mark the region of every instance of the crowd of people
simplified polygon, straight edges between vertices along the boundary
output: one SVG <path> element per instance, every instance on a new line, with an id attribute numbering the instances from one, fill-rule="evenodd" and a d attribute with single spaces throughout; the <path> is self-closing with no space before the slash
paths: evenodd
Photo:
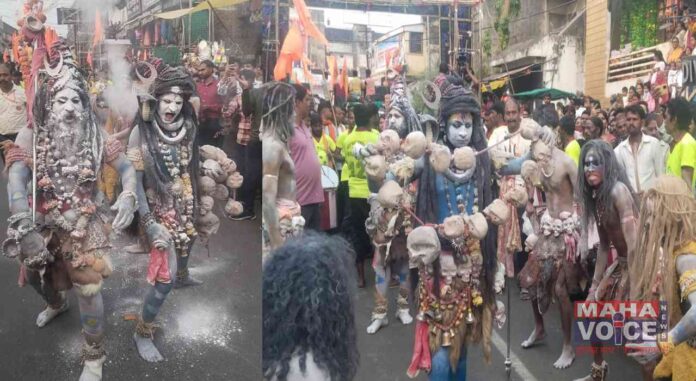
<path id="1" fill-rule="evenodd" d="M 367 333 L 374 334 L 388 325 L 389 286 L 398 287 L 396 318 L 406 325 L 415 322 L 414 354 L 407 373 L 412 377 L 425 370 L 431 380 L 465 380 L 467 344 L 480 343 L 489 357 L 492 325 L 505 323 L 505 307 L 497 296 L 505 286 L 504 278 L 516 277 L 524 299 L 531 302 L 535 325 L 523 348 L 530 348 L 546 336 L 543 316 L 555 299 L 561 315 L 563 349 L 554 367 L 564 370 L 576 359 L 571 334 L 573 300 L 668 300 L 671 306 L 667 339 L 653 342 L 653 354 L 641 346 L 629 355 L 639 361 L 647 378 L 671 376 L 675 380 L 693 379 L 694 374 L 677 365 L 676 355 L 694 358 L 687 348 L 695 336 L 693 307 L 679 307 L 679 300 L 693 300 L 694 248 L 696 142 L 693 137 L 696 117 L 689 102 L 677 92 L 664 99 L 638 100 L 646 92 L 641 85 L 626 103 L 617 95 L 607 109 L 589 96 L 554 104 L 548 94 L 532 103 L 507 95 L 480 103 L 472 91 L 472 80 L 451 74 L 445 64 L 433 82 L 442 95 L 436 116 L 417 114 L 405 90 L 405 78 L 394 72 L 387 79 L 389 92 L 382 102 L 358 95 L 343 108 L 322 99 L 314 103 L 308 85 L 268 82 L 258 94 L 258 114 L 262 115 L 264 227 L 264 376 L 270 379 L 300 379 L 305 365 L 329 379 L 352 379 L 358 366 L 353 356 L 339 365 L 332 354 L 355 352 L 353 339 L 338 343 L 329 334 L 325 341 L 318 332 L 338 320 L 352 328 L 353 294 L 348 290 L 331 298 L 346 304 L 344 311 L 319 310 L 309 300 L 309 281 L 319 294 L 353 273 L 328 278 L 315 274 L 304 283 L 296 279 L 280 284 L 281 274 L 313 272 L 317 260 L 307 245 L 337 245 L 336 255 L 355 259 L 357 287 L 366 287 L 364 262 L 370 258 L 375 275 L 374 307 Z M 606 380 L 608 368 L 599 345 L 593 348 L 594 362 L 586 380 Z M 337 172 L 338 184 L 322 188 L 322 175 L 328 168 Z M 307 231 L 326 231 L 329 236 L 302 236 Z M 292 306 L 293 324 L 285 324 L 287 307 Z M 327 222 L 335 208 L 338 223 Z M 266 307 L 284 314 L 265 314 Z M 336 259 L 324 259 L 321 267 Z M 306 339 L 299 333 L 312 332 Z"/>

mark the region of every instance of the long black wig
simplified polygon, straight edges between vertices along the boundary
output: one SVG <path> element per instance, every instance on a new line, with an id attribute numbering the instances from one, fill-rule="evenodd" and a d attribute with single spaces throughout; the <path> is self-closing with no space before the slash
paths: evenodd
<path id="1" fill-rule="evenodd" d="M 286 381 L 290 368 L 290 363 L 294 356 L 299 356 L 300 371 L 305 373 L 307 356 L 310 352 L 317 366 L 329 374 L 333 381 L 351 381 L 357 370 L 359 359 L 354 318 L 354 300 L 356 292 L 355 255 L 350 245 L 342 238 L 307 232 L 302 237 L 290 240 L 272 253 L 263 270 L 262 304 L 263 308 L 263 347 L 262 366 L 264 379 Z"/>

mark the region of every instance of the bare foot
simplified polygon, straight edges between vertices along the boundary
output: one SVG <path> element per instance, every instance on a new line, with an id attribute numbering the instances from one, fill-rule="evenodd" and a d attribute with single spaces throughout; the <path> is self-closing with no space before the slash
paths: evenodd
<path id="1" fill-rule="evenodd" d="M 545 332 L 543 328 L 539 330 L 535 328 L 530 335 L 529 338 L 521 343 L 522 348 L 526 349 L 531 347 L 545 338 Z"/>
<path id="2" fill-rule="evenodd" d="M 66 298 L 64 303 L 59 309 L 54 309 L 49 306 L 37 316 L 36 323 L 39 328 L 43 327 L 51 321 L 56 317 L 62 313 L 68 310 L 69 306 Z"/>
<path id="3" fill-rule="evenodd" d="M 188 287 L 197 286 L 203 284 L 203 282 L 194 278 L 189 275 L 188 275 L 184 278 L 177 278 L 176 282 L 174 284 L 174 288 L 178 289 Z"/>
<path id="4" fill-rule="evenodd" d="M 575 379 L 574 381 L 597 381 L 597 380 L 601 381 L 605 380 L 608 373 L 608 364 L 603 360 L 602 366 L 598 365 L 593 362 L 591 366 L 591 370 L 590 374 L 582 378 Z"/>
<path id="5" fill-rule="evenodd" d="M 552 365 L 558 369 L 564 369 L 570 366 L 574 360 L 575 356 L 575 353 L 572 345 L 564 345 L 561 355 L 557 361 Z"/>
<path id="6" fill-rule="evenodd" d="M 102 367 L 105 360 L 105 355 L 99 359 L 95 360 L 88 360 L 84 362 L 84 366 L 79 381 L 100 381 L 102 378 Z"/>
<path id="7" fill-rule="evenodd" d="M 138 351 L 140 355 L 145 361 L 150 362 L 159 362 L 164 360 L 163 357 L 155 346 L 152 338 L 143 337 L 134 332 L 133 338 L 135 342 Z"/>
<path id="8" fill-rule="evenodd" d="M 369 334 L 373 334 L 377 332 L 380 328 L 387 325 L 388 324 L 388 320 L 386 317 L 382 319 L 377 319 L 373 320 L 369 326 L 367 328 L 367 333 Z"/>

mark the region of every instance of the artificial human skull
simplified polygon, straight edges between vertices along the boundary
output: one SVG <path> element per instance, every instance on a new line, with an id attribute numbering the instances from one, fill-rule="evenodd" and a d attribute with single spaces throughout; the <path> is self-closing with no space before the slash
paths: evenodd
<path id="1" fill-rule="evenodd" d="M 436 260 L 440 253 L 441 248 L 439 239 L 436 230 L 430 226 L 419 226 L 409 233 L 407 237 L 407 247 L 411 263 L 417 265 L 422 263 L 427 266 L 431 265 Z"/>
<path id="2" fill-rule="evenodd" d="M 168 93 L 161 96 L 158 101 L 158 106 L 157 110 L 158 114 L 162 120 L 166 123 L 171 123 L 175 121 L 178 117 L 183 107 L 184 101 L 183 97 L 181 95 L 173 93 Z M 166 125 L 161 127 L 169 130 L 170 126 Z"/>
<path id="3" fill-rule="evenodd" d="M 402 149 L 406 155 L 413 159 L 418 159 L 424 155 L 427 147 L 427 139 L 423 132 L 419 131 L 413 131 L 407 135 L 403 143 Z"/>
<path id="4" fill-rule="evenodd" d="M 401 183 L 410 181 L 413 176 L 415 172 L 415 160 L 407 156 L 394 163 L 389 166 L 389 170 L 395 175 L 399 182 Z"/>
<path id="5" fill-rule="evenodd" d="M 214 206 L 214 199 L 207 195 L 205 195 L 200 197 L 199 211 L 200 215 L 204 215 L 212 211 L 212 210 Z"/>
<path id="6" fill-rule="evenodd" d="M 224 209 L 228 216 L 234 216 L 232 217 L 242 214 L 243 210 L 243 205 L 239 202 L 233 199 L 229 199 L 227 203 L 226 204 Z"/>
<path id="7" fill-rule="evenodd" d="M 212 159 L 208 159 L 203 162 L 201 169 L 203 174 L 215 180 L 221 176 L 225 174 L 225 173 L 220 165 L 217 161 Z"/>
<path id="8" fill-rule="evenodd" d="M 388 209 L 395 208 L 399 206 L 402 200 L 403 195 L 403 191 L 399 184 L 391 179 L 383 184 L 379 191 L 377 195 L 377 199 L 379 203 L 383 208 Z"/>
<path id="9" fill-rule="evenodd" d="M 227 158 L 223 159 L 225 160 L 219 161 L 219 162 L 223 170 L 228 176 L 233 174 L 237 169 L 236 163 L 231 159 Z"/>
<path id="10" fill-rule="evenodd" d="M 205 239 L 206 239 L 215 234 L 219 230 L 220 222 L 219 218 L 213 213 L 208 213 L 205 215 L 200 215 L 196 221 L 196 227 L 199 234 Z"/>
<path id="11" fill-rule="evenodd" d="M 500 199 L 496 199 L 484 209 L 483 213 L 492 223 L 498 226 L 502 225 L 509 219 L 510 215 L 510 211 L 508 206 L 505 202 Z"/>
<path id="12" fill-rule="evenodd" d="M 468 170 L 476 166 L 476 153 L 472 148 L 468 146 L 463 147 L 457 148 L 454 150 L 453 159 L 454 165 L 457 169 L 464 170 Z"/>
<path id="13" fill-rule="evenodd" d="M 476 213 L 469 216 L 464 217 L 464 220 L 467 225 L 468 230 L 470 235 L 475 238 L 479 240 L 484 239 L 488 231 L 488 225 L 487 221 L 485 217 L 482 213 Z"/>
<path id="14" fill-rule="evenodd" d="M 554 237 L 556 237 L 560 236 L 560 235 L 563 230 L 563 222 L 559 219 L 554 219 L 552 224 L 552 228 Z"/>
<path id="15" fill-rule="evenodd" d="M 364 165 L 366 175 L 371 179 L 380 180 L 384 179 L 388 170 L 388 166 L 385 157 L 381 155 L 374 155 L 366 158 L 365 161 L 365 167 Z"/>
<path id="16" fill-rule="evenodd" d="M 520 125 L 520 133 L 524 139 L 532 141 L 536 139 L 540 132 L 541 126 L 537 122 L 532 119 L 528 118 L 522 118 Z"/>
<path id="17" fill-rule="evenodd" d="M 540 226 L 544 236 L 550 236 L 552 232 L 552 228 L 553 220 L 546 212 L 541 218 L 540 222 Z"/>
<path id="18" fill-rule="evenodd" d="M 243 176 L 238 172 L 234 172 L 230 175 L 229 175 L 225 182 L 225 185 L 231 189 L 237 189 L 241 187 L 243 182 Z"/>
<path id="19" fill-rule="evenodd" d="M 535 161 L 527 160 L 523 162 L 521 169 L 521 175 L 525 182 L 533 186 L 538 187 L 541 185 L 541 173 L 538 165 Z"/>
<path id="20" fill-rule="evenodd" d="M 395 154 L 399 151 L 401 143 L 398 133 L 394 130 L 390 129 L 386 129 L 380 133 L 378 144 L 380 152 L 387 157 L 391 156 Z"/>
<path id="21" fill-rule="evenodd" d="M 228 157 L 225 152 L 219 148 L 211 145 L 204 145 L 199 148 L 200 157 L 203 161 L 211 159 L 220 162 L 221 162 Z"/>
<path id="22" fill-rule="evenodd" d="M 574 234 L 575 230 L 576 223 L 574 218 L 568 218 L 564 220 L 563 219 L 563 224 L 562 228 L 565 233 L 570 235 Z"/>
<path id="23" fill-rule="evenodd" d="M 445 284 L 450 285 L 452 284 L 453 280 L 457 275 L 457 266 L 452 255 L 443 253 L 439 258 L 440 268 L 440 274 L 444 280 Z"/>
<path id="24" fill-rule="evenodd" d="M 528 199 L 528 195 L 526 191 L 523 187 L 516 186 L 512 189 L 504 196 L 507 201 L 513 204 L 516 208 L 520 208 L 526 206 Z"/>
<path id="25" fill-rule="evenodd" d="M 449 239 L 454 239 L 465 235 L 467 230 L 466 225 L 462 216 L 458 215 L 454 215 L 444 219 L 443 224 L 443 232 L 445 237 Z"/>
<path id="26" fill-rule="evenodd" d="M 214 199 L 220 201 L 224 201 L 228 199 L 229 197 L 229 190 L 225 185 L 221 184 L 217 184 L 214 190 L 211 195 Z"/>
<path id="27" fill-rule="evenodd" d="M 430 161 L 431 165 L 435 172 L 439 173 L 443 173 L 449 168 L 451 161 L 451 154 L 449 148 L 443 145 L 437 144 L 433 144 L 431 150 Z"/>
<path id="28" fill-rule="evenodd" d="M 216 186 L 216 181 L 211 178 L 207 176 L 202 176 L 200 177 L 199 178 L 198 185 L 200 190 L 202 194 L 207 195 L 208 195 L 212 194 L 215 190 Z"/>
<path id="29" fill-rule="evenodd" d="M 529 253 L 533 251 L 538 241 L 538 236 L 534 234 L 530 234 L 525 241 L 525 250 Z"/>

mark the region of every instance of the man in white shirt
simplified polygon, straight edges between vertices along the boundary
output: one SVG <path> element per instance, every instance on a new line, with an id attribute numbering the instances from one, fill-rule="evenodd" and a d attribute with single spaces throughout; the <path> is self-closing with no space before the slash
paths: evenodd
<path id="1" fill-rule="evenodd" d="M 508 140 L 504 141 L 508 135 L 515 134 L 521 127 L 522 123 L 535 123 L 530 119 L 525 119 L 521 117 L 519 104 L 511 97 L 504 105 L 504 118 L 507 125 L 500 126 L 494 129 L 489 140 L 489 147 L 495 146 L 489 151 L 494 164 L 498 167 L 505 163 L 508 159 L 522 157 L 528 153 L 532 142 L 524 138 L 520 134 L 515 135 Z M 517 209 L 510 205 L 510 218 L 498 229 L 498 250 L 497 254 L 499 262 L 505 266 L 506 273 L 510 277 L 514 276 L 514 256 L 516 252 L 522 251 L 521 226 Z M 498 180 L 499 188 L 499 197 L 503 199 L 507 193 L 518 187 L 524 187 L 524 182 L 520 176 L 504 176 Z"/>
<path id="2" fill-rule="evenodd" d="M 27 118 L 26 97 L 23 89 L 13 84 L 10 67 L 5 64 L 0 64 L 0 142 L 8 140 L 14 141 L 20 129 L 26 126 L 27 122 Z M 2 155 L 4 161 L 4 149 Z"/>
<path id="3" fill-rule="evenodd" d="M 669 152 L 669 148 L 667 144 L 651 136 L 647 135 L 642 132 L 645 119 L 645 112 L 642 107 L 636 105 L 626 107 L 626 119 L 628 126 L 628 138 L 619 144 L 615 149 L 617 161 L 623 166 L 626 171 L 628 179 L 635 192 L 640 195 L 652 186 L 653 181 L 659 176 L 665 173 L 667 156 Z"/>

